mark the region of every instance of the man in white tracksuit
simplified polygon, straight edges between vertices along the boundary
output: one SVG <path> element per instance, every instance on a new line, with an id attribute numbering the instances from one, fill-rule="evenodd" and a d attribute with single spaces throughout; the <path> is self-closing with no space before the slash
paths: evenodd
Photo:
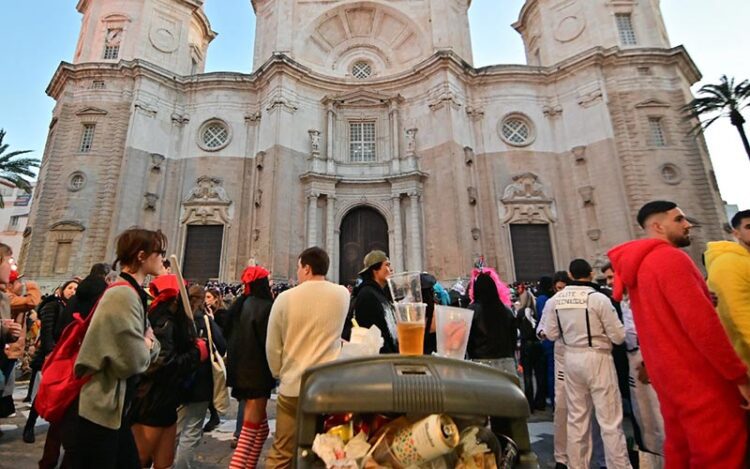
<path id="1" fill-rule="evenodd" d="M 588 469 L 591 458 L 591 417 L 594 410 L 601 430 L 608 469 L 631 469 L 625 438 L 622 428 L 622 406 L 612 354 L 612 343 L 621 344 L 625 338 L 625 331 L 609 298 L 596 290 L 591 282 L 593 278 L 591 265 L 583 259 L 576 259 L 570 263 L 569 271 L 574 281 L 548 301 L 553 318 L 546 322 L 544 333 L 550 340 L 560 339 L 565 345 L 565 384 L 568 410 L 567 443 L 568 468 L 573 469 Z"/>

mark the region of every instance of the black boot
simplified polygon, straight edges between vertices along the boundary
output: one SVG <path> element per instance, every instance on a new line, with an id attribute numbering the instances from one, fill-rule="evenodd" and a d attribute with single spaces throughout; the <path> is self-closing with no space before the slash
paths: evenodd
<path id="1" fill-rule="evenodd" d="M 38 414 L 32 403 L 32 406 L 26 423 L 23 431 L 22 438 L 25 443 L 35 443 L 35 427 L 36 421 L 38 417 Z"/>
<path id="2" fill-rule="evenodd" d="M 204 432 L 210 432 L 217 428 L 220 423 L 220 419 L 218 413 L 212 405 L 209 408 L 210 413 L 210 417 L 208 421 L 205 425 L 203 429 Z"/>

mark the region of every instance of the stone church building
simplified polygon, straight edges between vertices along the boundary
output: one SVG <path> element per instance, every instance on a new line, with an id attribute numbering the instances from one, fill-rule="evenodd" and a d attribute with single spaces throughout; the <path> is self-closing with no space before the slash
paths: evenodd
<path id="1" fill-rule="evenodd" d="M 701 75 L 684 48 L 671 46 L 657 0 L 527 0 L 514 26 L 524 41 L 528 64 L 473 67 L 468 15 L 472 0 L 251 0 L 257 18 L 253 73 L 202 72 L 214 33 L 199 0 L 79 0 L 82 28 L 72 63 L 61 62 L 46 92 L 56 101 L 21 257 L 25 274 L 48 284 L 85 273 L 91 264 L 112 259 L 116 233 L 132 225 L 163 229 L 170 241 L 170 250 L 183 258 L 187 278 L 235 281 L 250 258 L 270 268 L 275 279 L 294 278 L 298 252 L 315 244 L 331 253 L 330 279 L 342 282 L 356 275 L 365 253 L 374 247 L 388 251 L 396 271 L 428 270 L 444 281 L 466 275 L 480 254 L 507 280 L 531 280 L 566 266 L 574 256 L 601 263 L 609 247 L 640 235 L 634 215 L 644 202 L 657 198 L 673 199 L 701 223 L 691 253 L 698 260 L 706 240 L 721 238 L 725 216 L 705 144 L 686 135 L 692 124 L 683 122 L 678 108 L 691 98 L 689 88 Z"/>

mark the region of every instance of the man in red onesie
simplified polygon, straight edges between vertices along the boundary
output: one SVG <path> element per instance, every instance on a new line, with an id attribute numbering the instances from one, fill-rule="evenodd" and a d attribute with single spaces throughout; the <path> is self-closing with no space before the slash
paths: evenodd
<path id="1" fill-rule="evenodd" d="M 749 467 L 745 461 L 748 435 L 746 415 L 750 394 L 747 369 L 736 355 L 719 320 L 703 277 L 689 257 L 679 248 L 689 246 L 691 224 L 674 202 L 654 201 L 646 204 L 639 211 L 638 222 L 646 231 L 648 238 L 624 243 L 610 250 L 608 254 L 616 273 L 615 296 L 620 299 L 625 288 L 629 293 L 645 365 L 660 402 L 665 424 L 665 462 L 668 469 L 701 468 L 741 469 Z"/>

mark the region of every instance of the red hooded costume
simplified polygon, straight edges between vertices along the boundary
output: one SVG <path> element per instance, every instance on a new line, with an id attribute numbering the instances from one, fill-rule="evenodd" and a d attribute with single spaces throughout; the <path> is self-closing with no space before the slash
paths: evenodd
<path id="1" fill-rule="evenodd" d="M 616 274 L 614 297 L 621 298 L 624 288 L 629 294 L 644 361 L 660 402 L 665 424 L 665 460 L 667 469 L 706 468 L 738 469 L 746 468 L 747 430 L 746 412 L 741 408 L 743 400 L 736 386 L 747 381 L 747 369 L 736 355 L 719 320 L 704 279 L 690 258 L 683 252 L 662 240 L 644 239 L 625 243 L 612 249 L 608 254 Z"/>

